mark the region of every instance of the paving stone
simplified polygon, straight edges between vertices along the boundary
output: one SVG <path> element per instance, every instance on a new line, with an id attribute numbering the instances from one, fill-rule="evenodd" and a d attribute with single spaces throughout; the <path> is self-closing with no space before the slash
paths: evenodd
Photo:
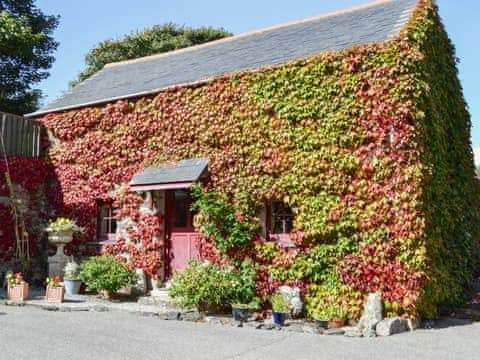
<path id="1" fill-rule="evenodd" d="M 362 331 L 355 327 L 352 328 L 346 329 L 345 330 L 345 334 L 343 334 L 347 337 L 362 337 L 363 335 Z"/>
<path id="2" fill-rule="evenodd" d="M 297 332 L 302 333 L 303 331 L 302 325 L 298 324 L 291 324 L 291 325 L 284 327 L 284 330 L 288 332 Z"/>
<path id="3" fill-rule="evenodd" d="M 180 312 L 176 311 L 168 311 L 168 312 L 161 314 L 160 317 L 165 320 L 179 320 L 181 315 Z"/>
<path id="4" fill-rule="evenodd" d="M 93 308 L 94 311 L 101 312 L 105 312 L 109 311 L 109 308 L 107 306 L 103 305 L 94 305 Z"/>
<path id="5" fill-rule="evenodd" d="M 275 328 L 275 324 L 273 323 L 264 323 L 262 327 L 260 328 L 267 330 L 271 330 Z"/>
<path id="6" fill-rule="evenodd" d="M 302 327 L 302 331 L 305 333 L 315 334 L 319 334 L 321 333 L 320 329 L 315 326 L 309 325 L 303 325 Z"/>
<path id="7" fill-rule="evenodd" d="M 184 313 L 180 315 L 181 320 L 186 321 L 197 322 L 201 320 L 203 318 L 201 314 L 196 311 L 190 311 Z"/>
<path id="8" fill-rule="evenodd" d="M 326 330 L 322 333 L 325 335 L 343 335 L 345 334 L 345 330 L 341 328 L 331 328 Z"/>
<path id="9" fill-rule="evenodd" d="M 250 322 L 245 322 L 244 325 L 245 327 L 249 327 L 257 329 L 260 329 L 263 325 L 263 323 L 262 322 L 252 321 L 248 321 Z"/>

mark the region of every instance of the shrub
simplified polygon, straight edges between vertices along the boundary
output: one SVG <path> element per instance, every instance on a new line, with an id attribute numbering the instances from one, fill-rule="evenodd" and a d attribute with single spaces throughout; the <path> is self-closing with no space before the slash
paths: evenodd
<path id="1" fill-rule="evenodd" d="M 219 265 L 209 262 L 201 263 L 192 259 L 187 268 L 181 272 L 175 273 L 173 277 L 173 284 L 170 290 L 170 295 L 176 299 L 179 304 L 184 307 L 197 307 L 200 311 L 215 310 L 228 307 L 232 302 L 246 304 L 253 306 L 258 305 L 258 299 L 255 292 L 256 285 L 254 277 L 255 269 L 250 261 L 244 261 L 240 266 L 238 270 L 230 266 L 220 267 Z"/>
<path id="2" fill-rule="evenodd" d="M 201 311 L 222 307 L 229 303 L 234 296 L 234 289 L 232 285 L 234 281 L 233 273 L 231 268 L 222 268 L 213 263 L 207 262 L 201 263 L 195 260 L 191 260 L 188 267 L 181 272 L 175 273 L 173 277 L 173 284 L 170 290 L 170 295 L 175 298 L 180 305 L 187 308 L 196 307 Z"/>
<path id="3" fill-rule="evenodd" d="M 105 254 L 101 256 L 92 257 L 82 263 L 81 268 L 80 278 L 86 285 L 88 290 L 106 291 L 117 292 L 120 288 L 132 285 L 137 281 L 137 274 L 125 263 L 115 259 L 113 256 Z"/>
<path id="4" fill-rule="evenodd" d="M 239 307 L 248 307 L 252 309 L 258 308 L 260 304 L 260 299 L 257 295 L 256 291 L 257 287 L 256 278 L 256 272 L 255 267 L 251 260 L 246 259 L 239 266 L 238 270 L 234 271 L 232 275 L 234 283 L 233 286 L 234 295 L 233 304 Z"/>

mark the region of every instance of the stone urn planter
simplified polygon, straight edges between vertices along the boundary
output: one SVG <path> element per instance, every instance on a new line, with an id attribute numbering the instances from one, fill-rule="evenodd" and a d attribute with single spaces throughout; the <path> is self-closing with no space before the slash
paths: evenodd
<path id="1" fill-rule="evenodd" d="M 49 242 L 56 246 L 57 248 L 56 254 L 54 256 L 64 255 L 64 247 L 73 240 L 73 231 L 66 231 L 62 232 L 49 232 L 48 238 Z"/>
<path id="2" fill-rule="evenodd" d="M 29 287 L 28 283 L 24 282 L 22 284 L 8 285 L 8 291 L 7 296 L 8 300 L 13 301 L 25 301 L 28 299 L 29 291 Z"/>
<path id="3" fill-rule="evenodd" d="M 56 246 L 57 250 L 55 255 L 48 258 L 49 268 L 49 277 L 52 278 L 58 275 L 63 275 L 63 270 L 69 258 L 64 253 L 64 247 L 73 240 L 73 232 L 84 232 L 84 228 L 80 227 L 71 219 L 61 217 L 49 222 L 49 226 L 45 229 L 48 233 L 48 239 L 50 243 Z"/>
<path id="4" fill-rule="evenodd" d="M 47 302 L 58 303 L 62 303 L 64 300 L 64 294 L 65 290 L 63 286 L 52 286 L 54 287 L 47 286 L 46 291 L 46 298 Z"/>
<path id="5" fill-rule="evenodd" d="M 50 243 L 56 246 L 57 250 L 55 255 L 48 258 L 49 268 L 49 276 L 52 277 L 56 276 L 58 274 L 63 274 L 63 270 L 69 259 L 64 253 L 65 246 L 73 240 L 73 231 L 66 231 L 64 232 L 49 232 L 48 239 Z"/>

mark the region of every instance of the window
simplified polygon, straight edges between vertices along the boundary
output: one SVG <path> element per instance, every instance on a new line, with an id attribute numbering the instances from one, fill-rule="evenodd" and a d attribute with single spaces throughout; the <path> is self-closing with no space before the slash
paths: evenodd
<path id="1" fill-rule="evenodd" d="M 105 203 L 103 202 L 98 204 L 98 229 L 97 234 L 98 240 L 115 240 L 115 235 L 116 231 L 117 223 L 114 213 L 114 209 L 111 203 Z"/>
<path id="2" fill-rule="evenodd" d="M 293 229 L 293 214 L 289 206 L 281 202 L 272 202 L 266 205 L 266 222 L 267 236 L 269 240 L 273 241 L 277 241 L 281 243 L 291 243 L 289 234 Z"/>

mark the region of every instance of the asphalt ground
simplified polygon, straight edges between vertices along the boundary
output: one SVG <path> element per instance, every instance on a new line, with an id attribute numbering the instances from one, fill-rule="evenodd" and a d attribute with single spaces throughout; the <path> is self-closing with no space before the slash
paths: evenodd
<path id="1" fill-rule="evenodd" d="M 177 321 L 168 321 L 121 312 L 53 312 L 30 307 L 0 306 L 0 359 L 5 360 L 106 359 L 153 359 L 157 360 L 212 359 L 296 359 L 366 359 L 370 360 L 409 359 L 433 360 L 450 359 L 480 359 L 480 323 L 448 322 L 433 329 L 416 331 L 383 338 L 349 338 L 342 336 L 330 336 L 272 330 L 268 331 L 211 324 L 201 324 Z"/>

